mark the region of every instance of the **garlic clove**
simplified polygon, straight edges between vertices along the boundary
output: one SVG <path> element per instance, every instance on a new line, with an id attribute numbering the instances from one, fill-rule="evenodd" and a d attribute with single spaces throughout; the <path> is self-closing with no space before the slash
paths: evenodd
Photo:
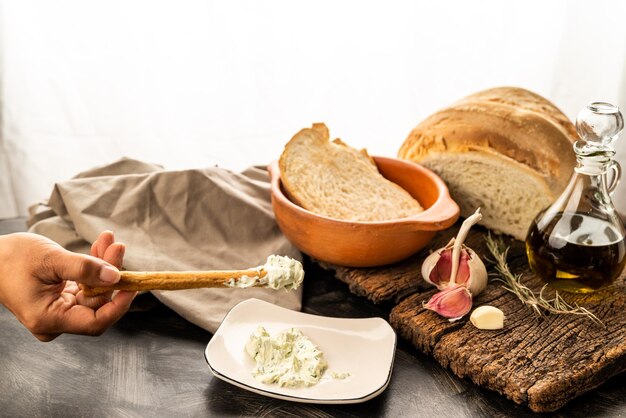
<path id="1" fill-rule="evenodd" d="M 440 256 L 440 251 L 435 251 L 425 258 L 422 264 L 421 271 L 422 278 L 427 282 L 434 286 L 438 288 L 442 282 L 441 283 L 440 278 L 441 274 L 431 275 L 435 267 Z"/>
<path id="2" fill-rule="evenodd" d="M 468 282 L 470 282 L 472 278 L 471 275 L 471 270 L 469 265 L 470 255 L 467 250 L 469 249 L 465 246 L 461 252 L 456 276 L 454 282 L 458 284 L 463 284 L 467 286 Z M 450 263 L 452 263 L 452 250 L 450 250 Z"/>
<path id="3" fill-rule="evenodd" d="M 433 252 L 423 260 L 421 271 L 423 279 L 441 290 L 447 287 L 449 283 L 449 275 L 451 270 L 444 271 L 441 270 L 442 264 L 438 268 L 437 266 L 442 254 L 447 250 L 452 248 L 454 241 L 453 237 L 446 246 L 438 250 Z M 451 262 L 450 264 L 450 269 L 451 269 Z"/>
<path id="4" fill-rule="evenodd" d="M 462 285 L 455 284 L 433 295 L 429 301 L 424 306 L 424 308 L 431 310 L 447 318 L 450 318 L 451 321 L 456 320 L 467 314 L 471 310 L 472 304 L 472 296 L 468 289 Z"/>
<path id="5" fill-rule="evenodd" d="M 445 289 L 449 284 L 449 277 L 451 270 L 452 253 L 451 249 L 444 249 L 433 253 L 426 258 L 422 265 L 422 277 L 428 282 L 441 290 Z"/>
<path id="6" fill-rule="evenodd" d="M 472 295 L 477 295 L 485 289 L 487 284 L 487 271 L 481 259 L 472 249 L 464 246 L 460 256 L 459 265 L 454 283 L 461 284 L 469 288 Z M 422 265 L 422 278 L 442 291 L 451 285 L 449 279 L 452 268 L 452 248 L 443 248 L 445 249 L 433 253 L 426 258 Z"/>
<path id="7" fill-rule="evenodd" d="M 493 306 L 485 305 L 477 308 L 473 311 L 470 317 L 470 321 L 476 328 L 486 330 L 494 330 L 503 328 L 504 316 L 503 312 L 499 309 Z"/>
<path id="8" fill-rule="evenodd" d="M 469 273 L 467 281 L 463 282 L 459 281 L 459 275 L 457 275 L 457 283 L 463 284 L 468 287 L 470 293 L 474 296 L 476 296 L 486 289 L 488 281 L 488 274 L 485 265 L 481 259 L 473 250 L 468 247 L 465 247 L 468 257 L 466 264 Z M 459 267 L 460 272 L 463 264 L 463 258 L 461 258 L 461 263 Z"/>

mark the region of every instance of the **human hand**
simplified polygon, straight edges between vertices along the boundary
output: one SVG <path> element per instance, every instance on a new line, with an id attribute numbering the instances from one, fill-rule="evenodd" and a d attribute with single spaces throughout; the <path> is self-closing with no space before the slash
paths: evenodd
<path id="1" fill-rule="evenodd" d="M 98 238 L 91 248 L 91 256 L 73 253 L 64 249 L 52 241 L 36 234 L 22 233 L 0 236 L 0 300 L 35 337 L 42 341 L 51 341 L 62 333 L 69 333 L 91 335 L 100 335 L 125 314 L 137 292 L 118 292 L 112 300 L 110 294 L 93 297 L 84 296 L 77 283 L 81 283 L 91 286 L 105 286 L 118 282 L 120 275 L 116 267 L 121 267 L 124 251 L 123 244 L 114 242 L 114 235 L 110 232 L 104 232 Z"/>

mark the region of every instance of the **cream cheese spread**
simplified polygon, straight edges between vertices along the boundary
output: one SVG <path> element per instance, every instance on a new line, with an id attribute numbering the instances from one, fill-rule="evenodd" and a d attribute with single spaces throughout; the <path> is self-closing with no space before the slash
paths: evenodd
<path id="1" fill-rule="evenodd" d="M 265 264 L 257 268 L 258 275 L 250 277 L 245 275 L 238 278 L 231 278 L 226 284 L 230 287 L 245 288 L 254 286 L 258 284 L 274 289 L 279 289 L 283 288 L 287 290 L 297 289 L 302 283 L 304 276 L 304 272 L 302 264 L 298 261 L 285 256 L 275 255 L 270 255 Z M 266 274 L 261 276 L 263 270 Z"/>
<path id="2" fill-rule="evenodd" d="M 255 332 L 251 335 L 245 347 L 246 352 L 255 360 L 256 365 L 252 373 L 257 380 L 267 384 L 277 384 L 282 387 L 294 387 L 311 386 L 318 383 L 328 366 L 323 354 L 298 328 L 291 328 L 273 337 L 260 325 Z"/>

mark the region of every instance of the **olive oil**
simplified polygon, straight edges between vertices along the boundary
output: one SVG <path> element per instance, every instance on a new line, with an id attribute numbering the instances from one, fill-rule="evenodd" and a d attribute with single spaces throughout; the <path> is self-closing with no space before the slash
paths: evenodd
<path id="1" fill-rule="evenodd" d="M 612 158 L 617 152 L 610 146 L 624 126 L 623 117 L 617 106 L 603 102 L 594 102 L 582 109 L 577 116 L 576 129 L 580 139 L 572 145 L 577 162 L 569 182 L 559 197 L 547 208 L 538 214 L 530 227 L 526 240 L 527 257 L 532 270 L 555 288 L 576 293 L 589 293 L 609 285 L 619 276 L 625 265 L 625 241 L 626 231 L 612 204 L 610 193 L 614 191 L 620 179 L 621 173 L 620 164 Z"/>
<path id="2" fill-rule="evenodd" d="M 526 247 L 529 263 L 532 270 L 545 281 L 560 290 L 578 293 L 589 293 L 611 284 L 620 274 L 626 263 L 626 243 L 621 228 L 617 228 L 609 222 L 581 213 L 568 213 L 560 212 L 539 227 L 536 220 L 531 225 L 526 241 Z"/>

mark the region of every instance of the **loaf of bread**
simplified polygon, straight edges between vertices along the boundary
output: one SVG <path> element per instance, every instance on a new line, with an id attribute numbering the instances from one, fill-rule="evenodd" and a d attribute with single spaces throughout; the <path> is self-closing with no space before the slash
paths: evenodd
<path id="1" fill-rule="evenodd" d="M 467 217 L 479 207 L 483 213 L 482 224 L 493 230 L 511 235 L 520 240 L 524 240 L 531 222 L 540 210 L 546 207 L 563 191 L 575 167 L 575 158 L 572 146 L 577 137 L 575 127 L 557 107 L 544 98 L 525 89 L 509 87 L 501 87 L 487 90 L 471 95 L 425 119 L 413 130 L 399 150 L 399 157 L 419 163 L 436 172 L 447 184 L 452 197 L 461 206 L 461 215 Z"/>
<path id="2" fill-rule="evenodd" d="M 365 150 L 358 151 L 339 140 L 329 141 L 329 131 L 324 124 L 318 123 L 309 128 L 301 130 L 287 143 L 279 161 L 282 183 L 288 197 L 295 203 L 312 212 L 334 218 L 353 221 L 381 221 L 402 218 L 417 214 L 423 211 L 419 203 L 400 187 L 384 178 L 379 172 L 374 162 Z"/>

